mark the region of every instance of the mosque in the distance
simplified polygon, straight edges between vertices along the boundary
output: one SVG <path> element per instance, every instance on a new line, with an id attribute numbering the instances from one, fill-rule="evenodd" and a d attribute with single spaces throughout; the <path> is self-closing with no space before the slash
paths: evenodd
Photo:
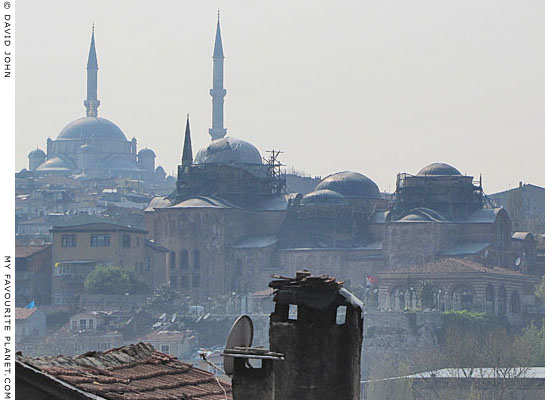
<path id="1" fill-rule="evenodd" d="M 87 65 L 87 95 L 84 104 L 86 111 L 86 116 L 75 120 L 67 124 L 60 132 L 55 140 L 47 139 L 47 153 L 38 148 L 29 153 L 29 170 L 34 172 L 36 176 L 53 175 L 65 176 L 80 180 L 119 178 L 139 179 L 151 183 L 163 183 L 173 177 L 167 177 L 162 166 L 155 167 L 156 153 L 152 150 L 147 148 L 137 151 L 137 141 L 134 137 L 129 141 L 124 133 L 116 124 L 109 120 L 98 116 L 98 110 L 100 103 L 97 97 L 97 76 L 98 66 L 94 33 L 92 28 L 91 40 Z"/>

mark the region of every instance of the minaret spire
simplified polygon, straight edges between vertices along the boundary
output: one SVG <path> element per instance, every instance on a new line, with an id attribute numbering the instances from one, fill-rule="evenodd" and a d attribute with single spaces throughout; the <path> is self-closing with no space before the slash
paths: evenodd
<path id="1" fill-rule="evenodd" d="M 95 27 L 93 23 L 90 46 L 87 64 L 87 97 L 83 104 L 86 108 L 86 116 L 91 117 L 97 117 L 98 113 L 97 110 L 101 102 L 97 99 L 97 76 L 98 66 L 95 45 L 94 31 Z"/>
<path id="2" fill-rule="evenodd" d="M 213 140 L 221 138 L 226 135 L 227 131 L 223 126 L 223 108 L 226 91 L 223 87 L 223 65 L 224 59 L 221 35 L 219 15 L 219 10 L 213 56 L 213 88 L 209 91 L 212 98 L 212 127 L 208 130 Z"/>
<path id="3" fill-rule="evenodd" d="M 184 143 L 182 159 L 182 165 L 183 167 L 191 165 L 193 160 L 192 151 L 191 138 L 190 134 L 190 130 L 189 115 L 187 114 L 186 130 L 185 131 Z"/>

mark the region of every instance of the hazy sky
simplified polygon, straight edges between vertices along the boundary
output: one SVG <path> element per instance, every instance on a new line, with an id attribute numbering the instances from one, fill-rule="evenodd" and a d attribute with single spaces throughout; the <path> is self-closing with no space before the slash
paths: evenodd
<path id="1" fill-rule="evenodd" d="M 381 190 L 393 191 L 397 172 L 415 173 L 430 162 L 444 161 L 471 175 L 483 174 L 485 192 L 490 193 L 526 182 L 544 186 L 544 1 L 534 0 L 463 0 L 273 1 L 123 1 L 31 0 L 17 2 L 16 39 L 16 170 L 27 167 L 27 153 L 37 146 L 46 151 L 46 137 L 54 139 L 67 123 L 85 115 L 86 64 L 92 23 L 95 19 L 99 77 L 99 115 L 116 123 L 129 138 L 136 137 L 140 148 L 151 147 L 168 173 L 174 172 L 180 160 L 186 114 L 190 112 L 193 146 L 196 151 L 210 140 L 211 98 L 212 53 L 218 7 L 220 11 L 225 58 L 225 125 L 228 135 L 251 142 L 265 155 L 265 150 L 282 150 L 281 162 L 314 176 L 345 170 L 359 171 L 377 182 Z"/>

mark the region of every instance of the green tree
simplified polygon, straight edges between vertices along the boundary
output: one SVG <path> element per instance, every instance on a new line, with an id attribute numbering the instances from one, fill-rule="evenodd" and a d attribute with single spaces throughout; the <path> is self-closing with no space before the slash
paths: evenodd
<path id="1" fill-rule="evenodd" d="M 118 295 L 131 294 L 144 294 L 148 292 L 148 287 L 144 282 L 140 281 L 133 275 L 131 271 L 122 267 L 102 266 L 97 266 L 87 277 L 84 284 L 85 292 L 89 294 L 114 294 Z"/>
<path id="2" fill-rule="evenodd" d="M 544 306 L 545 302 L 545 276 L 543 274 L 540 284 L 537 285 L 535 289 L 535 294 L 537 301 L 538 304 Z"/>

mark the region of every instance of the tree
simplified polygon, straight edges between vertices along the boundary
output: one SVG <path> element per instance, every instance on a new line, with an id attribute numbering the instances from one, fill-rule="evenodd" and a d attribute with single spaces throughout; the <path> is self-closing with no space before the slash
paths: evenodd
<path id="1" fill-rule="evenodd" d="M 89 294 L 111 294 L 115 295 L 134 294 L 144 294 L 148 292 L 148 287 L 144 282 L 140 281 L 133 275 L 131 271 L 122 267 L 102 266 L 97 266 L 87 277 L 84 284 L 85 292 Z"/>
<path id="2" fill-rule="evenodd" d="M 537 285 L 535 289 L 535 294 L 537 301 L 539 305 L 544 306 L 545 304 L 545 276 L 543 274 L 540 284 Z"/>
<path id="3" fill-rule="evenodd" d="M 151 296 L 147 300 L 147 307 L 154 312 L 158 313 L 169 312 L 173 310 L 173 306 L 175 301 L 180 297 L 176 290 L 173 289 L 169 283 L 161 285 L 155 289 Z"/>

